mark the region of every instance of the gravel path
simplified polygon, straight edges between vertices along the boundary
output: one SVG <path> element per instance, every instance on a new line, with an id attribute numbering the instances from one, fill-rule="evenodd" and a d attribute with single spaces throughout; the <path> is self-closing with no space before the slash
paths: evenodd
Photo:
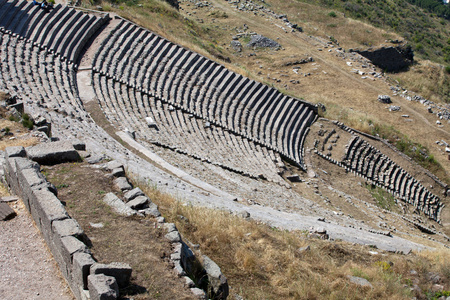
<path id="1" fill-rule="evenodd" d="M 54 299 L 63 300 L 73 300 L 74 298 L 71 292 L 63 278 L 39 231 L 36 227 L 32 218 L 21 201 L 21 200 L 9 204 L 16 211 L 17 216 L 8 221 L 0 221 L 0 299 L 6 300 L 41 299 L 50 300 Z"/>

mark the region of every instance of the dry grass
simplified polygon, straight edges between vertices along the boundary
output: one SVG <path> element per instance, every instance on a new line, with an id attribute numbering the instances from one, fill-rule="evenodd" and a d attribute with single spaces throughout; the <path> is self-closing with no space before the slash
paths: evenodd
<path id="1" fill-rule="evenodd" d="M 8 190 L 7 187 L 5 187 L 3 183 L 0 182 L 0 197 L 11 195 L 10 194 Z"/>
<path id="2" fill-rule="evenodd" d="M 338 12 L 331 9 L 312 4 L 290 1 L 277 1 L 275 5 L 275 11 L 283 11 L 288 12 L 289 20 L 302 26 L 302 27 L 307 34 L 318 36 L 328 39 L 329 36 L 334 37 L 343 48 L 352 48 L 372 46 L 384 43 L 386 39 L 403 39 L 395 33 L 387 32 L 382 29 L 374 27 L 363 22 L 346 17 L 343 13 Z M 336 17 L 332 17 L 328 14 L 335 11 Z"/>
<path id="3" fill-rule="evenodd" d="M 291 232 L 279 230 L 257 222 L 243 219 L 225 212 L 191 206 L 178 201 L 167 195 L 161 193 L 156 189 L 141 183 L 140 187 L 159 205 L 161 211 L 169 221 L 174 222 L 184 237 L 191 242 L 200 245 L 201 252 L 209 256 L 218 264 L 229 281 L 232 293 L 238 294 L 246 299 L 343 299 L 409 299 L 414 296 L 424 300 L 425 295 L 421 290 L 428 291 L 432 288 L 426 278 L 427 272 L 433 271 L 441 274 L 442 282 L 446 289 L 450 288 L 450 279 L 447 275 L 449 250 L 443 249 L 430 255 L 424 253 L 406 256 L 387 253 L 377 250 L 379 254 L 369 255 L 370 248 L 338 241 L 324 241 L 308 238 L 304 232 Z M 374 288 L 361 287 L 350 283 L 348 275 L 366 278 Z M 302 253 L 297 250 L 307 245 L 312 249 Z M 415 283 L 419 287 L 416 292 L 410 289 Z M 410 270 L 418 271 L 418 275 L 411 275 Z"/>
<path id="4" fill-rule="evenodd" d="M 411 90 L 422 95 L 425 98 L 437 103 L 450 102 L 450 74 L 447 74 L 443 66 L 429 61 L 418 60 L 416 64 L 412 67 L 410 71 L 393 75 L 392 77 L 399 81 L 402 85 L 407 87 Z M 443 96 L 445 93 L 446 97 Z"/>
<path id="5" fill-rule="evenodd" d="M 7 129 L 11 135 L 5 135 L 5 133 L 0 133 L 0 151 L 4 151 L 6 147 L 13 146 L 21 146 L 26 147 L 30 146 L 35 145 L 39 142 L 39 138 L 33 137 L 29 134 L 29 130 L 25 128 L 21 124 L 17 122 L 4 119 L 0 119 L 0 129 Z"/>

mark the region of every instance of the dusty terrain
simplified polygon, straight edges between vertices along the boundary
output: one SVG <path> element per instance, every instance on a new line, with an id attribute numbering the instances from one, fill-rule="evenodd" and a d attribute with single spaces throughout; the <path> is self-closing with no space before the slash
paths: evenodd
<path id="1" fill-rule="evenodd" d="M 1 299 L 16 300 L 25 299 L 42 300 L 52 299 L 71 300 L 75 299 L 72 294 L 48 248 L 39 230 L 35 225 L 31 216 L 20 200 L 9 204 L 17 214 L 13 219 L 6 221 L 0 221 L 0 274 L 0 295 Z"/>

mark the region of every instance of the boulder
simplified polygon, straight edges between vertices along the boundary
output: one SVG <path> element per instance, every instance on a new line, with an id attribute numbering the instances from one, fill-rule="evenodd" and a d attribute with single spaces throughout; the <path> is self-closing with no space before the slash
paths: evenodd
<path id="1" fill-rule="evenodd" d="M 388 104 L 392 103 L 391 98 L 387 95 L 379 95 L 378 97 L 378 101 L 382 103 Z"/>
<path id="2" fill-rule="evenodd" d="M 71 142 L 63 141 L 58 141 L 56 142 L 46 143 L 42 143 L 32 147 L 27 148 L 26 152 L 28 157 L 32 160 L 44 165 L 51 165 L 63 163 L 68 162 L 73 162 L 78 161 L 81 159 L 78 153 L 74 148 Z"/>
<path id="3" fill-rule="evenodd" d="M 109 264 L 104 264 L 94 263 L 90 268 L 90 274 L 103 274 L 109 276 L 111 276 L 115 278 L 119 287 L 122 288 L 126 287 L 130 284 L 130 280 L 132 272 L 132 269 L 129 264 L 120 262 L 113 262 Z"/>
<path id="4" fill-rule="evenodd" d="M 373 287 L 371 283 L 367 280 L 363 278 L 359 277 L 353 276 L 348 275 L 348 277 L 352 283 L 365 287 Z"/>
<path id="5" fill-rule="evenodd" d="M 227 299 L 229 292 L 229 288 L 228 284 L 227 279 L 222 273 L 218 265 L 207 256 L 203 255 L 203 266 L 207 274 L 209 283 L 208 289 L 208 293 L 212 299 Z"/>
<path id="6" fill-rule="evenodd" d="M 281 48 L 281 45 L 274 41 L 268 38 L 261 35 L 253 35 L 251 38 L 250 42 L 247 45 L 247 47 L 256 48 L 272 48 L 277 49 Z"/>
<path id="7" fill-rule="evenodd" d="M 89 295 L 91 300 L 110 300 L 117 299 L 119 295 L 119 289 L 115 278 L 111 276 L 107 276 L 103 274 L 88 275 L 88 283 Z"/>
<path id="8" fill-rule="evenodd" d="M 124 194 L 125 201 L 128 202 L 134 199 L 139 196 L 145 196 L 145 195 L 139 187 L 137 187 L 129 191 Z"/>

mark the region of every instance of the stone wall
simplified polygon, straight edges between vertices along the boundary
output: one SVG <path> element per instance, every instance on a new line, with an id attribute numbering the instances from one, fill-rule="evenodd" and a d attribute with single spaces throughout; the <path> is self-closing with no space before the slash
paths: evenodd
<path id="1" fill-rule="evenodd" d="M 353 50 L 368 59 L 375 65 L 380 68 L 389 72 L 397 72 L 402 70 L 406 68 L 412 64 L 414 60 L 414 55 L 413 51 L 409 45 L 403 45 L 395 47 L 382 47 L 377 49 L 359 50 Z"/>
<path id="2" fill-rule="evenodd" d="M 57 197 L 57 189 L 40 173 L 40 165 L 28 158 L 30 150 L 22 147 L 8 147 L 5 151 L 4 171 L 6 182 L 13 193 L 21 197 L 26 207 L 30 212 L 37 226 L 41 232 L 57 263 L 64 277 L 68 283 L 76 299 L 106 299 L 104 295 L 108 295 L 109 299 L 116 299 L 119 295 L 119 285 L 125 281 L 129 281 L 132 269 L 126 264 L 120 263 L 113 263 L 109 265 L 101 265 L 96 262 L 85 242 L 87 238 L 77 221 L 70 217 L 61 202 Z M 69 142 L 54 142 L 49 148 L 63 146 L 68 149 Z M 45 151 L 40 147 L 39 152 L 45 156 Z M 50 151 L 53 156 L 56 151 Z M 72 151 L 76 152 L 73 146 Z"/>
<path id="3" fill-rule="evenodd" d="M 128 264 L 116 262 L 108 264 L 100 264 L 96 262 L 85 242 L 89 240 L 76 220 L 71 218 L 58 198 L 56 187 L 46 180 L 45 176 L 41 173 L 39 163 L 46 164 L 54 164 L 81 160 L 77 150 L 85 150 L 85 145 L 78 140 L 44 143 L 25 149 L 21 147 L 8 147 L 5 151 L 5 160 L 3 164 L 3 173 L 11 192 L 21 197 L 26 207 L 30 212 L 58 264 L 63 275 L 77 299 L 117 299 L 119 295 L 119 288 L 129 286 L 132 270 Z M 182 239 L 180 234 L 173 223 L 166 223 L 155 204 L 137 187 L 133 188 L 126 177 L 124 165 L 116 161 L 111 161 L 104 166 L 115 178 L 114 183 L 122 191 L 124 200 L 111 193 L 105 195 L 104 201 L 120 214 L 141 216 L 150 215 L 157 218 L 157 224 L 167 231 L 165 238 L 171 243 L 173 251 L 170 257 L 173 264 L 175 273 L 184 281 L 196 298 L 201 299 L 226 299 L 229 292 L 227 280 L 215 263 L 206 256 L 199 260 L 194 253 Z"/>

